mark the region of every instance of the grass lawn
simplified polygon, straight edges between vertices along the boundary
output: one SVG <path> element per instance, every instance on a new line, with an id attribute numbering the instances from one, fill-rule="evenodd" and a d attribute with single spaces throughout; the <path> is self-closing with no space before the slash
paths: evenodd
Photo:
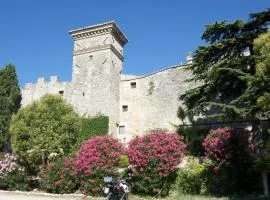
<path id="1" fill-rule="evenodd" d="M 169 197 L 163 198 L 159 198 L 162 200 L 267 200 L 267 199 L 269 200 L 269 198 L 257 197 L 258 196 L 242 197 L 236 197 L 232 198 L 226 197 L 217 197 L 211 196 L 193 195 L 176 194 L 173 194 Z M 135 195 L 133 194 L 129 194 L 129 200 L 151 200 L 152 198 L 153 197 L 148 197 Z"/>
<path id="2" fill-rule="evenodd" d="M 169 197 L 163 198 L 160 199 L 165 200 L 229 200 L 229 198 L 223 197 L 224 198 L 219 198 L 208 196 L 189 195 L 178 194 L 174 194 Z M 151 197 L 147 197 L 141 196 L 130 194 L 129 195 L 129 200 L 150 200 L 153 198 Z"/>

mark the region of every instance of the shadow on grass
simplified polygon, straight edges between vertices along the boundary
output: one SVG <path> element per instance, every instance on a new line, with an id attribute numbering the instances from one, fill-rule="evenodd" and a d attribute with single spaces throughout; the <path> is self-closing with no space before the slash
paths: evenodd
<path id="1" fill-rule="evenodd" d="M 195 195 L 175 194 L 177 193 L 171 195 L 168 197 L 164 198 L 160 198 L 158 199 L 167 200 L 270 200 L 270 198 L 263 197 L 258 195 L 252 195 L 245 197 L 237 197 L 239 196 L 231 197 L 216 197 L 212 196 L 196 195 Z M 154 198 L 150 196 L 141 196 L 133 194 L 129 194 L 129 200 L 150 200 Z"/>

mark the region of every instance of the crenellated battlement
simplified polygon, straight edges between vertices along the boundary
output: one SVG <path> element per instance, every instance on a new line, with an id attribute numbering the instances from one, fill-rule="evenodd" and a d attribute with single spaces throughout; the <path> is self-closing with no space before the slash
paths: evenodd
<path id="1" fill-rule="evenodd" d="M 26 83 L 24 89 L 29 89 L 33 88 L 34 84 L 32 83 Z"/>
<path id="2" fill-rule="evenodd" d="M 41 84 L 45 83 L 45 77 L 39 77 L 37 80 L 37 84 Z"/>
<path id="3" fill-rule="evenodd" d="M 50 76 L 49 81 L 44 77 L 38 77 L 36 83 L 26 83 L 23 89 L 31 89 L 35 88 L 35 86 L 47 85 L 56 84 L 61 84 L 65 85 L 69 83 L 67 82 L 61 82 L 59 76 L 53 75 L 54 76 Z"/>
<path id="4" fill-rule="evenodd" d="M 69 89 L 71 84 L 67 82 L 60 82 L 60 80 L 58 76 L 50 76 L 50 77 L 47 81 L 45 77 L 38 77 L 36 83 L 26 83 L 24 87 L 24 88 L 21 89 L 22 97 L 22 103 L 21 101 L 22 107 L 23 107 L 39 99 L 43 96 L 47 94 L 57 94 L 62 95 L 67 101 L 70 97 L 70 89 Z"/>
<path id="5" fill-rule="evenodd" d="M 61 82 L 60 81 L 60 80 L 59 76 L 50 76 L 50 82 L 55 83 Z"/>

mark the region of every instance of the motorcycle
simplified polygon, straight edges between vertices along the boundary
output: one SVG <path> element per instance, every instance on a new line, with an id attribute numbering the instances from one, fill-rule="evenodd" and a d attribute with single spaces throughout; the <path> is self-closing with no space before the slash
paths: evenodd
<path id="1" fill-rule="evenodd" d="M 104 178 L 104 182 L 105 186 L 104 188 L 104 192 L 106 196 L 106 200 L 128 200 L 128 193 L 130 192 L 128 180 L 130 180 L 130 175 L 129 173 L 129 177 L 125 179 L 121 179 L 118 181 L 111 176 L 105 176 Z"/>

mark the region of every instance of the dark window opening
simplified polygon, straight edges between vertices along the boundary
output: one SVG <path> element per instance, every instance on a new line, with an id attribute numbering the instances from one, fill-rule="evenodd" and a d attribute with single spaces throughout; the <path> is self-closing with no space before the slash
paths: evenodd
<path id="1" fill-rule="evenodd" d="M 85 93 L 83 91 L 82 95 L 85 96 Z"/>
<path id="2" fill-rule="evenodd" d="M 127 112 L 128 110 L 128 106 L 127 105 L 123 105 L 122 108 L 122 110 L 123 112 Z"/>
<path id="3" fill-rule="evenodd" d="M 59 90 L 59 94 L 63 96 L 64 92 L 62 89 L 60 92 Z"/>
<path id="4" fill-rule="evenodd" d="M 132 88 L 136 88 L 136 82 L 132 82 L 130 83 L 131 87 Z"/>

